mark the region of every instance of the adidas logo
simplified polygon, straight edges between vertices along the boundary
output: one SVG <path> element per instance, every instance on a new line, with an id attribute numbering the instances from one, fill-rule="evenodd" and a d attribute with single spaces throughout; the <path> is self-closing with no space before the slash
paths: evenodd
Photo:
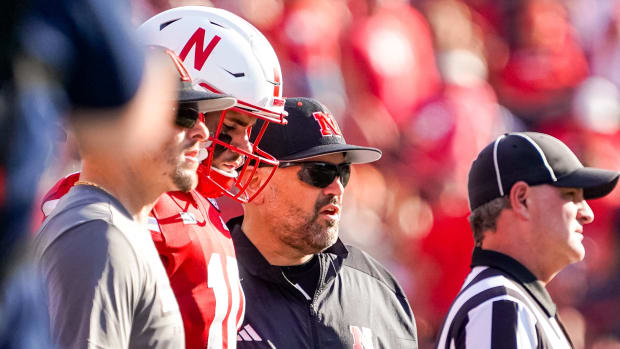
<path id="1" fill-rule="evenodd" d="M 237 341 L 256 342 L 263 342 L 263 340 L 259 334 L 254 330 L 250 324 L 246 324 L 241 330 L 239 330 L 237 337 Z M 269 345 L 269 348 L 274 349 L 276 349 L 276 346 L 268 339 L 264 341 Z"/>
<path id="2" fill-rule="evenodd" d="M 245 326 L 238 332 L 237 341 L 262 341 L 262 339 L 258 334 L 251 326 L 252 325 L 248 324 Z"/>

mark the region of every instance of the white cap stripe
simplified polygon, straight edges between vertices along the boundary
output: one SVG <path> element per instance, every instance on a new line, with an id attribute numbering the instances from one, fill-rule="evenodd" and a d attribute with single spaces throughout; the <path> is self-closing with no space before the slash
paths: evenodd
<path id="1" fill-rule="evenodd" d="M 525 139 L 532 144 L 537 151 L 541 157 L 542 160 L 550 175 L 553 182 L 554 182 L 558 181 L 551 167 L 548 163 L 546 157 L 541 149 L 531 138 L 526 135 L 520 134 L 515 134 L 513 135 L 519 136 Z"/>
<path id="2" fill-rule="evenodd" d="M 498 185 L 500 194 L 500 196 L 504 196 L 503 186 L 502 185 L 501 176 L 498 164 L 497 154 L 497 150 L 499 143 L 499 142 L 506 136 L 502 135 L 495 140 L 494 145 L 493 154 L 493 158 L 496 175 Z"/>

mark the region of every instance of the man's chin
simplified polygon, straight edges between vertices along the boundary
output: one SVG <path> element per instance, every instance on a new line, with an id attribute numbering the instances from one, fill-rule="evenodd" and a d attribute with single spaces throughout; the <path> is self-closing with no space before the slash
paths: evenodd
<path id="1" fill-rule="evenodd" d="M 323 251 L 327 249 L 337 242 L 338 234 L 338 227 L 330 227 L 326 229 L 310 243 L 311 247 L 312 247 L 313 253 L 318 253 Z"/>
<path id="2" fill-rule="evenodd" d="M 574 263 L 582 261 L 585 257 L 586 252 L 584 246 L 582 245 L 575 247 L 573 253 L 574 251 L 574 257 L 573 255 L 572 262 Z"/>
<path id="3" fill-rule="evenodd" d="M 337 236 L 330 236 L 330 237 L 320 241 L 314 241 L 310 248 L 310 252 L 313 254 L 320 253 L 326 250 L 335 244 L 337 240 Z"/>
<path id="4" fill-rule="evenodd" d="M 189 171 L 181 171 L 177 172 L 173 178 L 174 190 L 179 191 L 188 192 L 196 188 L 198 181 L 198 177 L 195 171 Z"/>

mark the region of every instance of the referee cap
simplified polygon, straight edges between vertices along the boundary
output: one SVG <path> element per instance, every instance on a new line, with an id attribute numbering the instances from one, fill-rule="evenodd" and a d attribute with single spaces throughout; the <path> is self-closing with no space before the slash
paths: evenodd
<path id="1" fill-rule="evenodd" d="M 611 192 L 617 183 L 620 174 L 614 171 L 588 167 L 584 167 L 573 152 L 566 145 L 556 138 L 546 134 L 534 132 L 514 132 L 502 135 L 483 149 L 473 163 L 468 176 L 468 190 L 469 204 L 472 211 L 478 207 L 496 198 L 508 195 L 513 185 L 518 181 L 524 181 L 530 185 L 548 184 L 558 187 L 568 187 L 583 188 L 585 199 L 601 198 Z"/>
<path id="2" fill-rule="evenodd" d="M 284 110 L 288 113 L 286 126 L 270 125 L 262 137 L 260 145 L 261 150 L 273 155 L 278 161 L 299 161 L 318 156 L 336 153 L 345 153 L 345 161 L 355 164 L 374 162 L 382 156 L 380 149 L 347 144 L 341 131 L 335 119 L 327 108 L 321 103 L 316 100 L 309 98 L 296 97 L 286 99 Z M 261 127 L 257 125 L 253 129 L 251 140 L 256 138 Z M 263 122 L 259 120 L 257 124 Z"/>

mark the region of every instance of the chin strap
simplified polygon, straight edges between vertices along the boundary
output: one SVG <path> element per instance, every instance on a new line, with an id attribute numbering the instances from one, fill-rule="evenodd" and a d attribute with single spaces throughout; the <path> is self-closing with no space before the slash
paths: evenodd
<path id="1" fill-rule="evenodd" d="M 197 172 L 198 176 L 198 184 L 196 189 L 203 197 L 208 198 L 218 198 L 224 195 L 224 193 L 218 186 L 214 184 L 214 181 L 224 188 L 231 188 L 236 178 L 232 177 L 226 176 L 216 171 L 213 171 L 201 164 L 198 168 Z"/>

